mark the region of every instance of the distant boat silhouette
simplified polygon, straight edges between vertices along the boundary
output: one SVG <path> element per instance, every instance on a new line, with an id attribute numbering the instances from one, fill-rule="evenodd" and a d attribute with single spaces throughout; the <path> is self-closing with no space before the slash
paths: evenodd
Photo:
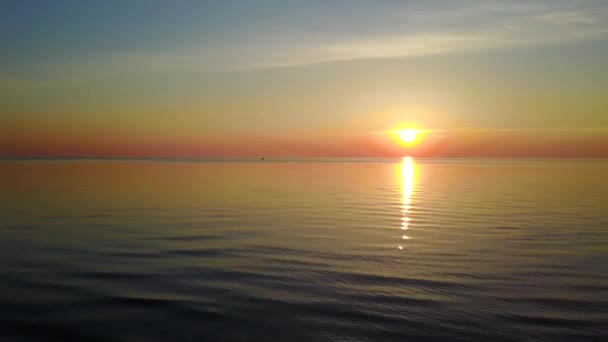
<path id="1" fill-rule="evenodd" d="M 263 160 L 266 158 L 262 157 L 259 159 Z"/>

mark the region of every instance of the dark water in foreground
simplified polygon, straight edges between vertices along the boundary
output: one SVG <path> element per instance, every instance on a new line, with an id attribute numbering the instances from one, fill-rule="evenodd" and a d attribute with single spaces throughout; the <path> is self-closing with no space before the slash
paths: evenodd
<path id="1" fill-rule="evenodd" d="M 2 162 L 0 166 L 0 340 L 15 341 L 300 341 L 511 340 L 584 341 L 608 339 L 608 161 L 405 160 L 195 162 L 191 161 L 86 161 Z"/>

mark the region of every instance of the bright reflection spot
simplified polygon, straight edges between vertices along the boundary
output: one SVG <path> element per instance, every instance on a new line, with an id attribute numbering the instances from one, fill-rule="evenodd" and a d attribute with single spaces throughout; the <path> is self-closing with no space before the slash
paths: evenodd
<path id="1" fill-rule="evenodd" d="M 400 178 L 402 193 L 401 218 L 401 230 L 408 230 L 410 225 L 410 219 L 409 215 L 411 207 L 411 198 L 413 191 L 416 178 L 416 167 L 411 157 L 404 157 L 400 165 Z M 406 240 L 410 238 L 403 234 L 402 239 Z M 399 249 L 403 249 L 401 245 Z"/>

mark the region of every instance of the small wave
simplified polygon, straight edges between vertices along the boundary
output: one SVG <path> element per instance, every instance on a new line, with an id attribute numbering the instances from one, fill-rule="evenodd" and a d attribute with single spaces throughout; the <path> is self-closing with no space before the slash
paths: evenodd
<path id="1" fill-rule="evenodd" d="M 215 258 L 226 257 L 234 255 L 234 252 L 224 249 L 180 249 L 176 250 L 169 250 L 164 252 L 164 254 L 176 256 L 202 257 L 211 258 Z"/>

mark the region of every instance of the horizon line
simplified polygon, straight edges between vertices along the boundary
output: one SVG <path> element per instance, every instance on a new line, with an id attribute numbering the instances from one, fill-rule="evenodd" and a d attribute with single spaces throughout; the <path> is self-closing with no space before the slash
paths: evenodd
<path id="1" fill-rule="evenodd" d="M 576 159 L 583 160 L 601 160 L 608 159 L 608 156 L 599 157 L 571 156 L 525 156 L 520 157 L 510 156 L 411 156 L 406 155 L 402 156 L 267 156 L 261 156 L 257 157 L 247 156 L 128 156 L 31 156 L 0 156 L 0 162 L 7 161 L 18 161 L 22 160 L 26 161 L 47 160 L 114 160 L 118 161 L 123 160 L 165 160 L 170 161 L 174 160 L 178 161 L 183 160 L 238 160 L 267 161 L 291 159 L 291 160 L 316 159 L 399 159 L 407 158 L 418 159 L 525 159 L 530 160 L 534 159 L 553 160 L 561 160 L 565 159 L 572 160 Z"/>

